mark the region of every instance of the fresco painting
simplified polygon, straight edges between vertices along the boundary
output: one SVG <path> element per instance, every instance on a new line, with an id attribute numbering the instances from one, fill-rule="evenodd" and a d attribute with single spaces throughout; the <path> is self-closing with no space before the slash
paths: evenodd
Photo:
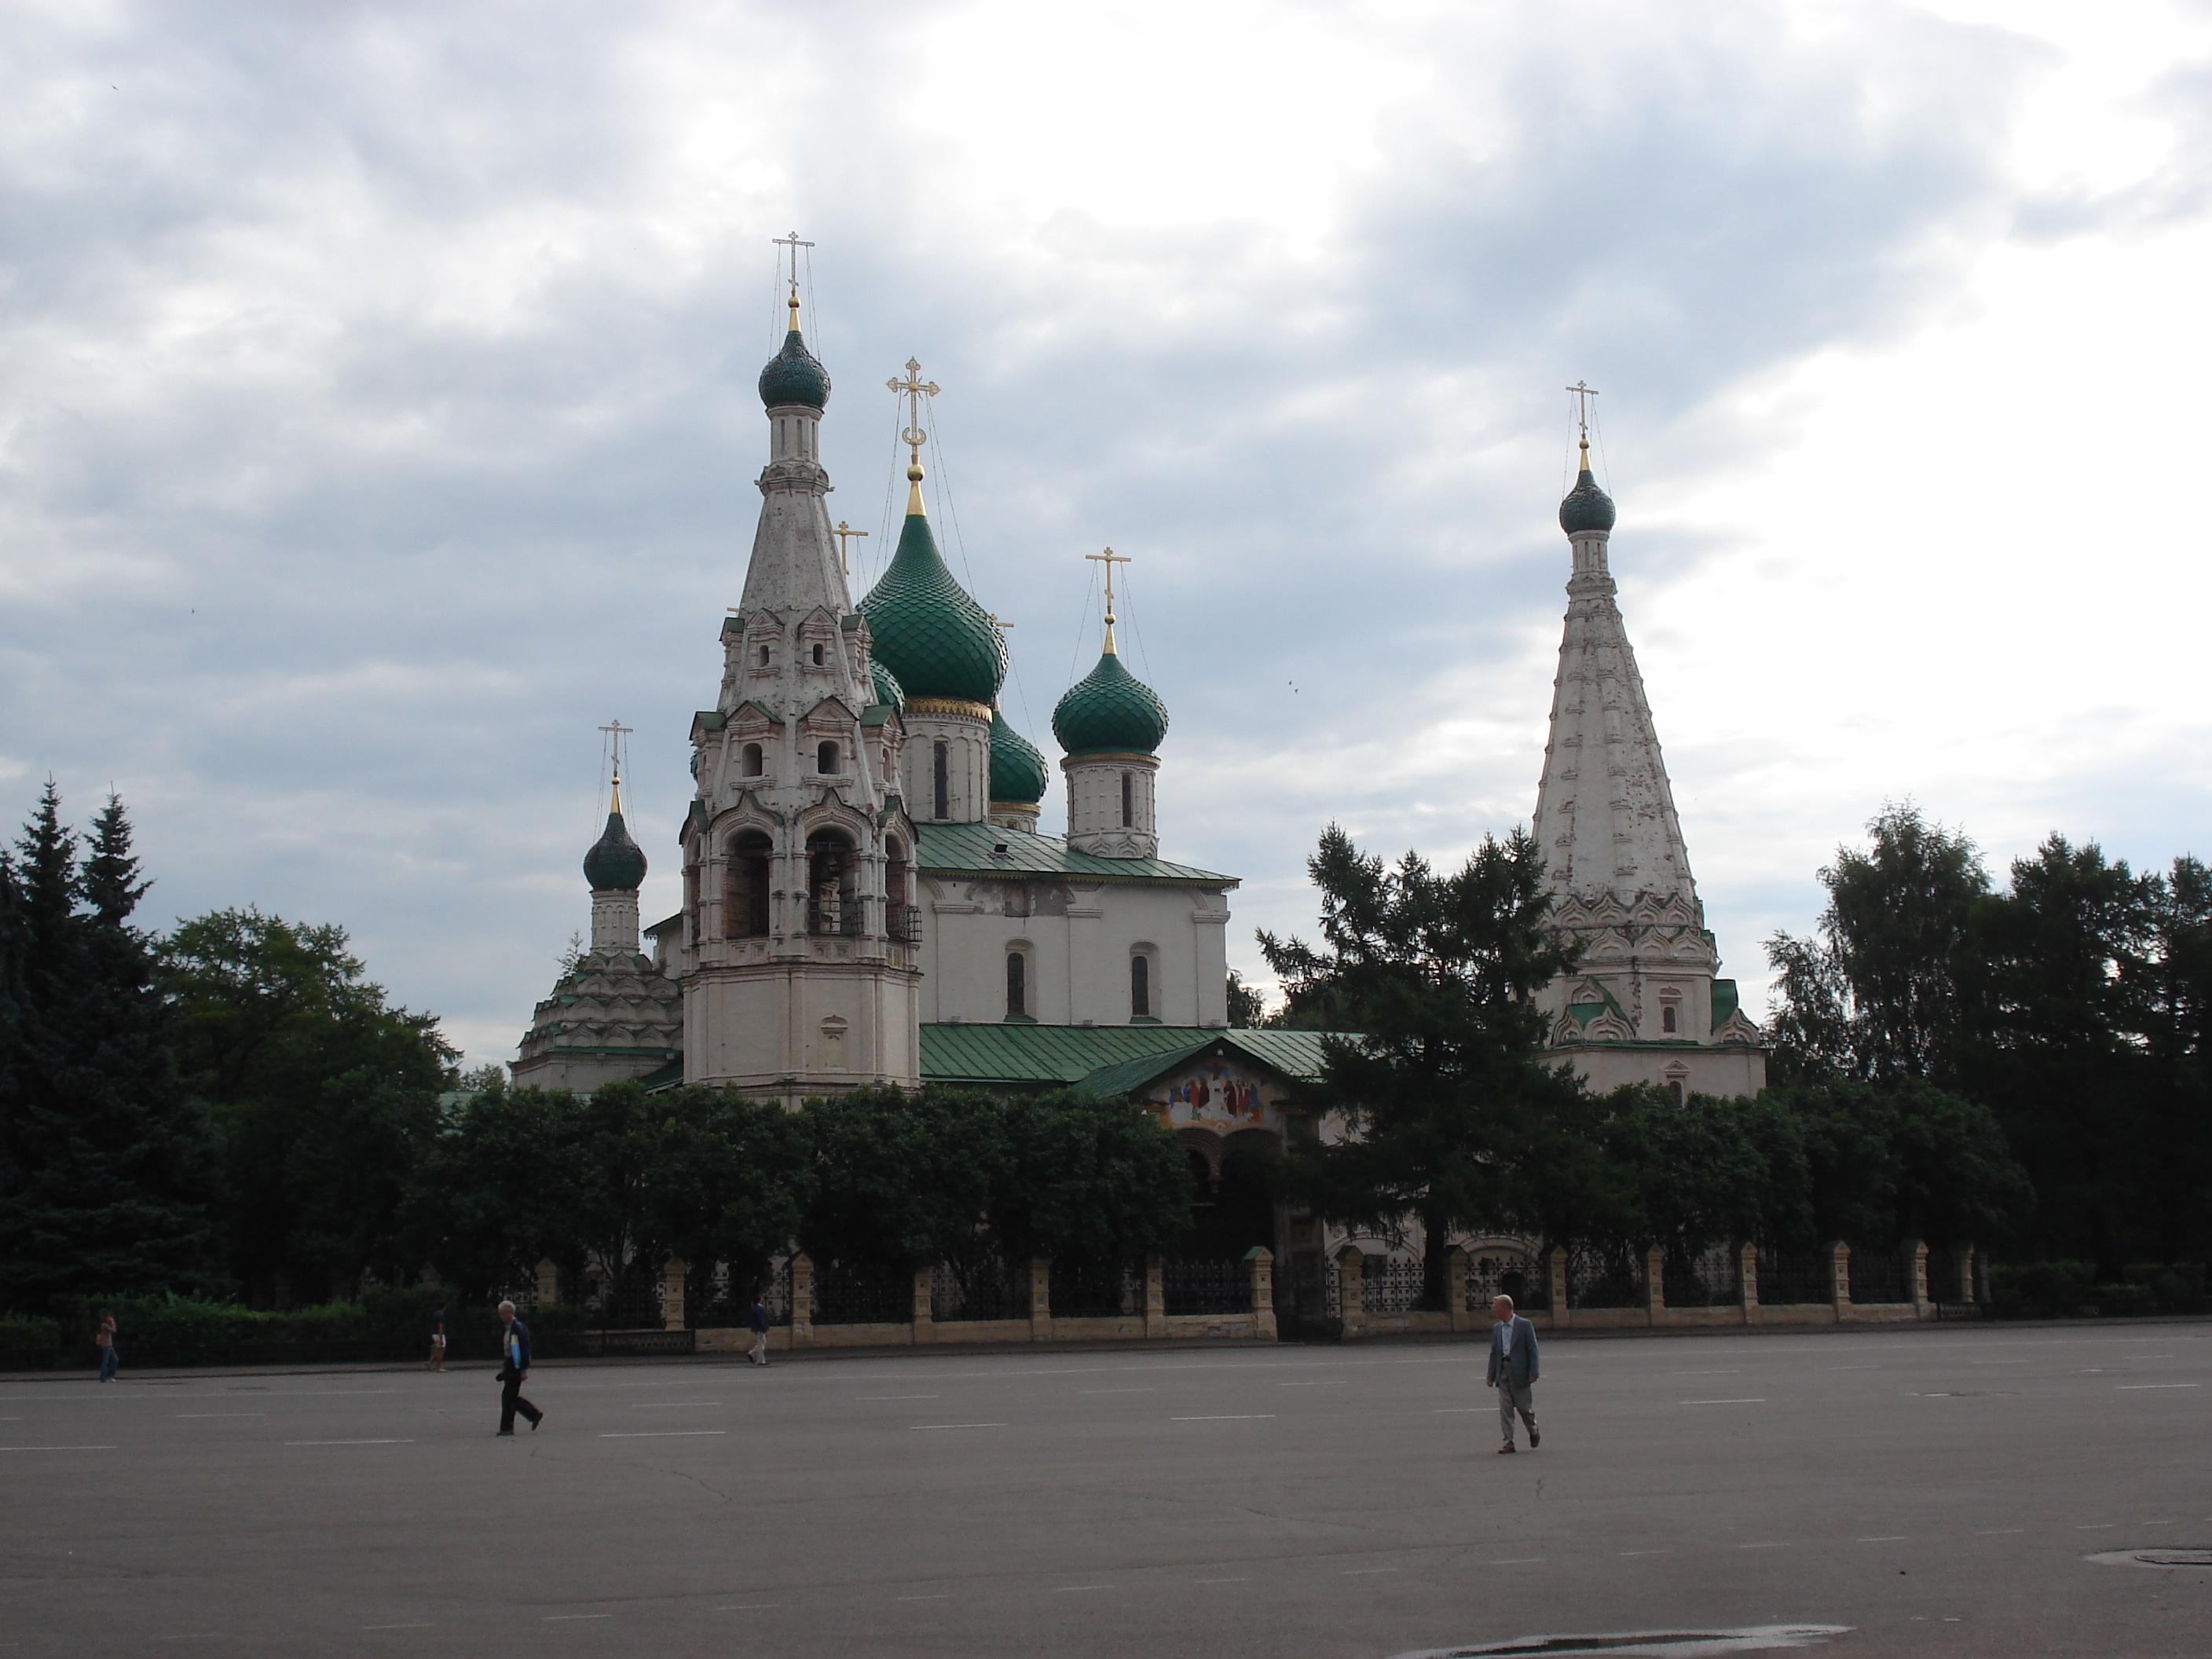
<path id="1" fill-rule="evenodd" d="M 1280 1133 L 1283 1127 L 1278 1085 L 1234 1062 L 1207 1061 L 1155 1082 L 1146 1091 L 1146 1103 L 1170 1127 L 1200 1127 L 1224 1134 L 1261 1127 Z"/>

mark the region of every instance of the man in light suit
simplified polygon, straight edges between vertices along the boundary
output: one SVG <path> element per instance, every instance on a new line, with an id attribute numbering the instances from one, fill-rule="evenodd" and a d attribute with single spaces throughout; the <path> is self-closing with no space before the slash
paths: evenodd
<path id="1" fill-rule="evenodd" d="M 1534 1327 L 1524 1317 L 1516 1314 L 1511 1297 L 1501 1294 L 1491 1304 L 1494 1321 L 1486 1380 L 1497 1389 L 1503 1443 L 1498 1449 L 1499 1455 L 1515 1454 L 1515 1413 L 1526 1424 L 1531 1450 L 1540 1445 L 1540 1435 L 1533 1406 L 1533 1384 L 1540 1376 L 1539 1352 Z"/>

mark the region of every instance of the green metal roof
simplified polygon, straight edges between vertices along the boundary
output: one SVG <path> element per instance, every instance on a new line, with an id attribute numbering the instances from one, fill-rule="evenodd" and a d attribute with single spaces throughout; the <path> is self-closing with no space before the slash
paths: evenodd
<path id="1" fill-rule="evenodd" d="M 860 603 L 871 629 L 874 659 L 887 666 L 907 696 L 953 698 L 988 705 L 996 697 L 1009 666 L 1004 638 L 982 606 L 960 586 L 941 557 L 927 517 L 917 513 L 906 517 L 894 557 L 872 592 Z"/>
<path id="2" fill-rule="evenodd" d="M 1740 1005 L 1737 982 L 1732 979 L 1714 979 L 1711 988 L 1711 1026 L 1716 1030 L 1737 1012 Z"/>
<path id="3" fill-rule="evenodd" d="M 1204 1041 L 1170 1053 L 1141 1056 L 1105 1066 L 1087 1075 L 1076 1085 L 1079 1092 L 1097 1097 L 1134 1093 L 1159 1078 L 1177 1070 L 1206 1052 L 1216 1050 L 1239 1053 L 1279 1074 L 1303 1080 L 1315 1080 L 1321 1073 L 1326 1034 L 1314 1031 L 1238 1029 L 1209 1032 Z"/>
<path id="4" fill-rule="evenodd" d="M 1131 674 L 1109 643 L 1092 672 L 1062 696 L 1051 720 L 1054 732 L 1064 751 L 1070 755 L 1097 752 L 1154 753 L 1169 725 L 1167 711 L 1157 694 Z"/>
<path id="5" fill-rule="evenodd" d="M 789 330 L 781 351 L 763 368 L 757 384 L 763 405 L 770 408 L 797 404 L 823 410 L 831 392 L 830 380 L 826 370 L 807 349 L 799 329 Z"/>
<path id="6" fill-rule="evenodd" d="M 1054 876 L 1079 882 L 1105 884 L 1136 882 L 1227 888 L 1238 886 L 1238 878 L 1156 859 L 1110 859 L 1070 849 L 1064 841 L 983 823 L 942 824 L 919 823 L 916 865 L 924 872 L 991 877 Z M 1005 854 L 994 853 L 1001 843 L 1008 848 Z"/>
<path id="7" fill-rule="evenodd" d="M 1048 784 L 1048 773 L 1041 752 L 1011 726 L 1000 711 L 994 708 L 990 738 L 989 792 L 992 801 L 1034 805 L 1042 800 Z"/>
<path id="8" fill-rule="evenodd" d="M 1211 1029 L 1158 1025 L 1091 1027 L 987 1024 L 935 1024 L 921 1025 L 921 1071 L 927 1081 L 953 1083 L 1018 1083 L 1074 1085 L 1104 1067 L 1135 1059 L 1188 1052 L 1221 1034 Z"/>

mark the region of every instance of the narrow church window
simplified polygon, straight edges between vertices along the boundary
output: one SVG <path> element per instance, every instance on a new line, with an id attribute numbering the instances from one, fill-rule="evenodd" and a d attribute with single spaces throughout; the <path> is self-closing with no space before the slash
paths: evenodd
<path id="1" fill-rule="evenodd" d="M 1673 1033 L 1677 1030 L 1677 1011 L 1674 1003 L 1669 1002 L 1662 1005 L 1662 1025 L 1663 1032 Z"/>
<path id="2" fill-rule="evenodd" d="M 824 662 L 824 647 L 817 642 L 812 647 L 812 662 L 815 666 L 823 666 Z"/>
<path id="3" fill-rule="evenodd" d="M 1006 956 L 1006 1013 L 1009 1018 L 1024 1018 L 1027 1017 L 1026 999 L 1026 963 L 1024 954 L 1018 951 L 1012 951 Z"/>
<path id="4" fill-rule="evenodd" d="M 1131 957 L 1131 1012 L 1133 1018 L 1152 1018 L 1150 990 L 1150 964 L 1148 957 L 1141 953 Z"/>
<path id="5" fill-rule="evenodd" d="M 1123 827 L 1132 827 L 1133 823 L 1133 793 L 1132 775 L 1127 772 L 1121 774 L 1121 822 Z"/>
<path id="6" fill-rule="evenodd" d="M 948 818 L 949 774 L 949 747 L 945 742 L 938 742 L 933 744 L 933 817 L 939 821 Z"/>
<path id="7" fill-rule="evenodd" d="M 836 775 L 839 769 L 839 757 L 838 745 L 834 742 L 823 742 L 819 745 L 817 752 L 817 771 L 824 775 Z"/>
<path id="8" fill-rule="evenodd" d="M 732 938 L 763 937 L 769 933 L 771 843 L 768 835 L 757 830 L 746 830 L 735 836 L 731 845 L 725 933 Z"/>
<path id="9" fill-rule="evenodd" d="M 1679 994 L 1672 991 L 1662 993 L 1660 1002 L 1661 1028 L 1663 1034 L 1673 1034 L 1678 1031 L 1680 1000 Z"/>
<path id="10" fill-rule="evenodd" d="M 743 776 L 757 777 L 763 775 L 763 750 L 758 743 L 750 743 L 744 745 L 741 754 L 741 769 Z"/>
<path id="11" fill-rule="evenodd" d="M 1682 1082 L 1678 1079 L 1670 1079 L 1668 1085 L 1668 1088 L 1673 1104 L 1679 1107 L 1684 1103 L 1684 1093 Z"/>
<path id="12" fill-rule="evenodd" d="M 769 663 L 769 647 L 763 645 L 758 648 L 758 666 L 764 668 L 768 667 Z"/>
<path id="13" fill-rule="evenodd" d="M 886 932 L 890 938 L 908 943 L 919 943 L 918 908 L 910 903 L 908 896 L 909 866 L 902 844 L 895 838 L 885 839 L 885 892 L 887 910 Z"/>
<path id="14" fill-rule="evenodd" d="M 808 932 L 818 934 L 857 934 L 861 932 L 862 907 L 857 888 L 857 871 L 851 842 L 839 832 L 824 830 L 811 835 L 806 844 L 809 869 Z"/>

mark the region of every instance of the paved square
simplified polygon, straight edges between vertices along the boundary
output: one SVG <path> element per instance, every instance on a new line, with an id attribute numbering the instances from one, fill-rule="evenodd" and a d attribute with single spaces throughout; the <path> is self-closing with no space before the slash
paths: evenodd
<path id="1" fill-rule="evenodd" d="M 2212 1650 L 2212 1571 L 2098 1564 L 2095 1553 L 2212 1545 L 2212 1324 L 1543 1340 L 1542 1450 L 1501 1457 L 1480 1343 L 975 1356 L 545 1367 L 526 1390 L 549 1414 L 544 1431 L 498 1441 L 490 1370 L 0 1383 L 0 1651 L 23 1656 L 144 1653 L 528 1656 L 1384 1656 L 1572 1632 L 1705 1632 L 1782 1624 L 1850 1626 L 1820 1650 L 1840 1655 L 2201 1655 Z"/>

